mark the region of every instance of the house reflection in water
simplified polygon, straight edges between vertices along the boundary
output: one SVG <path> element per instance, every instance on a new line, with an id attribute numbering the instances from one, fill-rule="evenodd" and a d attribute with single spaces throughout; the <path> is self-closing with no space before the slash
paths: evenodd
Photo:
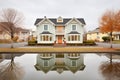
<path id="1" fill-rule="evenodd" d="M 64 53 L 53 54 L 49 53 L 45 53 L 43 54 L 38 54 L 37 57 L 35 68 L 39 71 L 44 71 L 42 72 L 46 73 L 50 71 L 57 71 L 58 73 L 62 73 L 64 71 L 70 71 L 74 73 L 78 72 L 76 71 L 84 70 L 85 67 L 84 62 L 84 55 L 77 53 L 70 53 L 66 54 L 68 53 L 62 54 Z"/>

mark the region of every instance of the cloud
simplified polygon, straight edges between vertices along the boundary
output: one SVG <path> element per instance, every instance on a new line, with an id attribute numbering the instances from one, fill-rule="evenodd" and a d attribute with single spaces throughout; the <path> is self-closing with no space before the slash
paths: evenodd
<path id="1" fill-rule="evenodd" d="M 98 21 L 102 15 L 106 10 L 113 10 L 111 9 L 119 10 L 120 8 L 120 0 L 114 0 L 116 1 L 110 0 L 0 0 L 0 9 L 5 8 L 14 8 L 20 11 L 25 15 L 26 19 L 25 23 L 26 27 L 31 28 L 36 28 L 32 26 L 34 26 L 35 19 L 39 17 L 45 17 L 43 16 L 52 17 L 56 17 L 60 16 L 65 17 L 81 17 L 85 19 L 87 25 L 86 26 L 87 30 L 91 30 L 90 29 L 98 27 Z M 91 27 L 93 28 L 90 28 Z"/>

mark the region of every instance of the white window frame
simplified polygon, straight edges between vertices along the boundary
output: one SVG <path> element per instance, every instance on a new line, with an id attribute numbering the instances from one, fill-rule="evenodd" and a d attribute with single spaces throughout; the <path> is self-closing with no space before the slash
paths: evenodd
<path id="1" fill-rule="evenodd" d="M 73 31 L 76 31 L 77 29 L 77 25 L 75 24 L 70 25 L 72 26 L 71 29 Z M 73 29 L 73 25 L 75 25 L 76 29 L 74 30 Z"/>
<path id="2" fill-rule="evenodd" d="M 44 31 L 48 31 L 49 29 L 48 24 L 44 24 Z M 47 30 L 45 30 L 45 25 L 47 25 Z"/>

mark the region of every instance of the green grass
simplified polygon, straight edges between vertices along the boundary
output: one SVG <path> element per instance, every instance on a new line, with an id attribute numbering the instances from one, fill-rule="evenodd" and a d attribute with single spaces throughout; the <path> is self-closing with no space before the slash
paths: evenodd
<path id="1" fill-rule="evenodd" d="M 8 48 L 1 48 L 0 52 L 2 53 L 3 52 L 9 52 L 7 53 L 12 52 L 17 52 L 15 53 L 19 52 L 23 52 L 27 53 L 31 52 L 29 53 L 40 52 L 87 52 L 85 53 L 90 52 L 115 52 L 120 50 L 120 48 L 116 50 L 115 48 L 110 49 L 112 48 L 100 48 L 102 47 L 98 48 L 99 47 L 95 48 L 88 48 L 90 47 L 86 48 L 82 48 L 68 47 L 55 48 L 51 47 L 50 48 L 46 47 L 48 48 L 12 48 L 14 49 Z"/>

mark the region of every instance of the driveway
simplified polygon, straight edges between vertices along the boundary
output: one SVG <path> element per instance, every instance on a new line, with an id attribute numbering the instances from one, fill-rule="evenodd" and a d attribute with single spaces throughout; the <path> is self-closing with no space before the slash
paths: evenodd
<path id="1" fill-rule="evenodd" d="M 100 47 L 110 48 L 111 44 L 109 43 L 96 42 L 96 44 Z M 120 44 L 112 44 L 113 48 L 120 48 Z"/>
<path id="2" fill-rule="evenodd" d="M 13 46 L 16 47 L 23 47 L 28 44 L 26 43 L 28 42 L 23 42 L 19 43 L 13 43 Z M 11 46 L 11 44 L 0 44 L 0 48 L 10 48 Z"/>

